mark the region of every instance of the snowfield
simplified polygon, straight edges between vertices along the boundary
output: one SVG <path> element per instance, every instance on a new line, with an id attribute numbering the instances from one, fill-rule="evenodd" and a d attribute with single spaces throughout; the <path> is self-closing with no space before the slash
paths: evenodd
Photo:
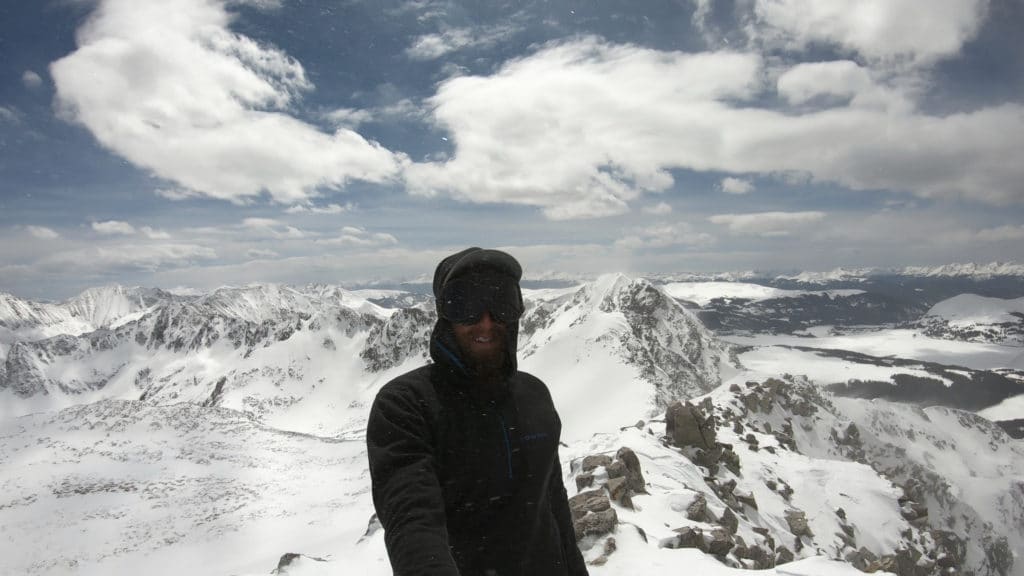
<path id="1" fill-rule="evenodd" d="M 424 362 L 434 306 L 423 296 L 393 291 L 259 285 L 191 295 L 109 288 L 57 306 L 6 299 L 0 311 L 0 463 L 0 574 L 267 574 L 289 553 L 280 575 L 390 574 L 382 533 L 373 519 L 364 441 L 367 412 L 377 390 L 389 379 Z M 821 385 L 853 379 L 889 381 L 897 374 L 933 377 L 926 369 L 826 354 L 831 350 L 951 365 L 950 374 L 969 376 L 976 370 L 1023 368 L 1020 347 L 928 337 L 913 328 L 816 327 L 797 334 L 716 336 L 676 299 L 704 302 L 714 298 L 783 298 L 840 291 L 782 291 L 750 284 L 680 283 L 667 287 L 613 273 L 581 286 L 524 291 L 527 306 L 520 333 L 520 368 L 547 381 L 563 423 L 563 477 L 570 497 L 587 474 L 607 484 L 611 468 L 580 469 L 586 457 L 617 455 L 624 446 L 636 454 L 645 479 L 645 491 L 611 504 L 618 521 L 609 531 L 580 543 L 594 576 L 704 574 L 708 575 L 851 576 L 862 573 L 852 565 L 914 548 L 926 568 L 945 554 L 930 530 L 953 530 L 963 545 L 958 560 L 981 576 L 1024 576 L 1024 561 L 1013 560 L 1024 544 L 1024 447 L 990 422 L 969 412 L 831 396 Z M 675 445 L 667 431 L 666 407 L 684 398 L 713 413 L 719 447 L 735 457 L 736 468 L 707 463 L 695 448 Z M 794 559 L 760 571 L 735 551 L 721 557 L 673 544 L 687 528 L 712 536 L 728 528 L 730 538 L 774 555 L 784 548 Z M 991 418 L 1024 417 L 1020 398 L 1009 398 L 981 413 Z M 795 512 L 806 522 L 806 534 L 790 523 Z M 703 501 L 705 516 L 691 513 Z"/>

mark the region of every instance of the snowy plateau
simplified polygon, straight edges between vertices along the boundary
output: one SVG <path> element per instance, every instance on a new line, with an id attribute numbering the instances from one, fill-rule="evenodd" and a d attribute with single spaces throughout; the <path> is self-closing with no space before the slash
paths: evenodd
<path id="1" fill-rule="evenodd" d="M 519 366 L 546 381 L 563 420 L 562 474 L 572 501 L 581 547 L 592 575 L 707 575 L 852 576 L 858 574 L 1024 576 L 1024 268 L 1016 265 L 958 265 L 936 269 L 840 270 L 825 274 L 628 277 L 617 273 L 578 283 L 525 283 Z M 102 574 L 107 575 L 391 574 L 381 531 L 373 514 L 364 442 L 367 413 L 377 390 L 391 378 L 428 361 L 427 341 L 435 316 L 433 300 L 421 284 L 360 291 L 331 286 L 252 285 L 192 294 L 116 286 L 92 289 L 61 303 L 35 302 L 0 293 L 0 575 Z"/>

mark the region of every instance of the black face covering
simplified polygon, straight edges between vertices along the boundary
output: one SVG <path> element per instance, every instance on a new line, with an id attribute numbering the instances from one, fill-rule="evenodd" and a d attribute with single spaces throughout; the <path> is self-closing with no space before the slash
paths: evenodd
<path id="1" fill-rule="evenodd" d="M 439 308 L 441 315 L 446 319 L 456 324 L 476 324 L 486 310 L 495 321 L 505 324 L 517 322 L 523 311 L 518 285 L 515 279 L 506 275 L 485 271 L 465 275 L 449 281 L 444 287 Z"/>

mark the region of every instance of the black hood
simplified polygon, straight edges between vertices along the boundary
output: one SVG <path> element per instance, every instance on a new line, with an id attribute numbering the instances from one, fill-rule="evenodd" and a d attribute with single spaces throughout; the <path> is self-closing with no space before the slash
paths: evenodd
<path id="1" fill-rule="evenodd" d="M 505 252 L 472 247 L 447 257 L 439 263 L 435 271 L 433 282 L 433 291 L 437 313 L 437 321 L 433 329 L 430 342 L 430 354 L 434 362 L 447 366 L 467 377 L 474 377 L 461 357 L 451 322 L 445 319 L 441 312 L 442 293 L 448 282 L 471 272 L 486 270 L 506 275 L 514 279 L 517 283 L 521 280 L 522 272 L 521 266 L 515 258 Z M 518 321 L 506 324 L 506 368 L 509 376 L 517 371 L 517 357 Z"/>

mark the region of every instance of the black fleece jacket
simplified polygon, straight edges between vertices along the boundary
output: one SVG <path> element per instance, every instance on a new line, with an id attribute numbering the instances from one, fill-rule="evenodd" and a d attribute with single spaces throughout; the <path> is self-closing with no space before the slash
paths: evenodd
<path id="1" fill-rule="evenodd" d="M 401 375 L 384 386 L 375 399 L 368 422 L 367 439 L 374 505 L 385 532 L 387 551 L 396 576 L 438 575 L 449 576 L 583 576 L 588 573 L 576 542 L 558 455 L 561 424 L 546 387 L 537 377 L 515 370 L 514 358 L 506 379 L 485 389 L 467 374 L 456 354 L 452 353 L 450 327 L 441 319 L 432 334 L 431 349 L 434 363 Z"/>

